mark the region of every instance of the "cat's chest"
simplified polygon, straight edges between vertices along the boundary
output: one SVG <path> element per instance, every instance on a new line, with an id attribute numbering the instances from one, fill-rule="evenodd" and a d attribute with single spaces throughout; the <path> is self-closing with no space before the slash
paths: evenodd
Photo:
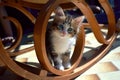
<path id="1" fill-rule="evenodd" d="M 72 43 L 71 42 L 69 38 L 64 38 L 54 37 L 52 40 L 52 44 L 54 49 L 56 53 L 61 54 L 65 53 L 71 46 Z"/>

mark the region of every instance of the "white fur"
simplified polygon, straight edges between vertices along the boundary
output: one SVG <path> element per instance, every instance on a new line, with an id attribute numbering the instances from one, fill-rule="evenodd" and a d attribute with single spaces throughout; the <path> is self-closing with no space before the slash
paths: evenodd
<path id="1" fill-rule="evenodd" d="M 65 53 L 71 46 L 74 42 L 73 42 L 70 40 L 73 38 L 69 37 L 69 35 L 66 35 L 62 37 L 61 35 L 60 37 L 60 33 L 56 31 L 53 31 L 51 35 L 52 39 L 53 46 L 56 53 L 61 54 Z"/>

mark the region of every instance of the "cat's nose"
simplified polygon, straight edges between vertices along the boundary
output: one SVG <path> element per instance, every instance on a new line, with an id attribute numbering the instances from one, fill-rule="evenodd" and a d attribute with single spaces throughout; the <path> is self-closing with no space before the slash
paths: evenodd
<path id="1" fill-rule="evenodd" d="M 64 29 L 62 32 L 63 34 L 67 34 L 67 33 Z"/>
<path id="2" fill-rule="evenodd" d="M 62 31 L 61 32 L 61 36 L 64 36 L 68 33 L 64 30 Z"/>

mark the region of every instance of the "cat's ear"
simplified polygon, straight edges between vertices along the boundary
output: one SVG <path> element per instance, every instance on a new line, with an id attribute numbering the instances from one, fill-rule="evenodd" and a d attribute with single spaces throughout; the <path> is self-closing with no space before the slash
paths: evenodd
<path id="1" fill-rule="evenodd" d="M 54 23 L 58 24 L 63 22 L 65 18 L 65 14 L 62 8 L 61 7 L 57 7 L 54 12 L 55 12 Z"/>
<path id="2" fill-rule="evenodd" d="M 85 18 L 85 16 L 81 16 L 79 17 L 78 17 L 72 20 L 73 27 L 76 29 L 77 33 L 80 31 L 80 27 L 82 24 Z"/>
<path id="3" fill-rule="evenodd" d="M 58 16 L 65 16 L 63 9 L 61 7 L 57 7 L 55 10 L 55 15 Z"/>
<path id="4" fill-rule="evenodd" d="M 79 26 L 81 25 L 85 18 L 85 16 L 81 16 L 79 17 L 78 17 L 74 19 L 73 20 L 74 25 Z"/>

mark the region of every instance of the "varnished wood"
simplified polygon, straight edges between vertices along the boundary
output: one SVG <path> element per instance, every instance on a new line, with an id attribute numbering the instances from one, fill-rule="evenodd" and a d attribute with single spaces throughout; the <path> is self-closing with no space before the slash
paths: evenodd
<path id="1" fill-rule="evenodd" d="M 16 56 L 18 55 L 34 49 L 34 47 L 27 48 L 13 53 L 12 55 L 9 53 L 7 52 L 17 47 L 21 40 L 22 36 L 22 31 L 20 23 L 15 19 L 10 17 L 6 17 L 6 19 L 7 19 L 14 23 L 16 26 L 18 34 L 17 36 L 17 40 L 13 46 L 9 49 L 4 49 L 4 47 L 0 39 L 0 50 L 1 51 L 0 56 L 0 62 L 3 63 L 4 66 L 6 66 L 15 73 L 20 76 L 30 80 L 69 80 L 76 77 L 81 74 L 92 66 L 98 61 L 105 56 L 105 55 L 112 45 L 117 36 L 115 19 L 113 11 L 108 2 L 108 0 L 99 0 L 99 1 L 106 13 L 108 20 L 108 32 L 106 38 L 104 38 L 102 33 L 101 30 L 101 26 L 104 26 L 104 24 L 99 24 L 96 19 L 91 9 L 87 3 L 83 0 L 47 0 L 44 2 L 40 1 L 42 2 L 37 3 L 37 0 L 31 1 L 33 2 L 26 0 L 2 0 L 5 2 L 0 3 L 0 6 L 7 6 L 15 8 L 20 11 L 29 18 L 34 25 L 34 44 L 37 57 L 42 67 L 39 69 L 37 69 L 41 71 L 36 71 L 36 69 L 32 72 L 26 69 L 32 67 L 27 66 L 17 63 L 13 60 L 12 60 L 11 56 Z M 46 30 L 48 22 L 49 19 L 51 14 L 58 5 L 62 6 L 65 9 L 70 9 L 75 7 L 79 8 L 86 18 L 88 22 L 89 23 L 84 23 L 82 24 L 80 29 L 80 33 L 78 34 L 77 43 L 76 42 L 74 53 L 71 60 L 72 60 L 72 67 L 63 71 L 55 69 L 50 63 L 46 53 L 45 38 Z M 86 63 L 80 66 L 79 67 L 79 63 L 83 60 L 80 59 L 83 57 L 83 53 L 85 42 L 85 33 L 84 28 L 86 28 L 86 26 L 90 28 L 93 32 L 96 38 L 100 43 L 101 45 L 99 49 L 89 61 L 86 61 Z M 40 13 L 37 19 L 29 12 L 23 7 L 27 7 L 40 10 Z M 55 76 L 49 75 L 49 73 L 50 73 L 57 76 Z M 69 3 L 72 6 L 68 6 Z"/>
<path id="2" fill-rule="evenodd" d="M 14 23 L 15 26 L 17 31 L 17 37 L 14 43 L 11 47 L 7 48 L 7 50 L 8 52 L 14 49 L 18 46 L 21 41 L 22 37 L 22 27 L 18 20 L 14 18 L 10 17 L 5 17 L 5 19 L 7 19 Z"/>
<path id="3" fill-rule="evenodd" d="M 10 17 L 5 16 L 4 19 L 6 19 L 10 21 L 14 24 L 17 31 L 17 34 L 16 39 L 14 43 L 15 44 L 11 44 L 13 45 L 8 48 L 7 47 L 7 51 L 11 53 L 10 51 L 14 49 L 20 44 L 22 37 L 23 33 L 22 35 L 22 28 L 21 24 L 18 20 L 14 18 L 9 16 Z M 8 2 L 10 1 L 6 2 L 5 0 L 5 2 L 1 2 L 0 5 L 1 6 L 8 6 L 14 8 L 15 8 L 21 12 L 25 15 L 26 15 L 26 18 L 27 16 L 29 20 L 34 24 L 36 20 L 36 18 L 29 12 L 24 8 L 22 8 L 24 7 L 19 4 L 15 4 L 17 3 L 12 1 Z M 33 50 L 34 48 L 35 47 L 30 48 L 32 47 L 28 48 L 27 48 L 17 52 L 14 52 L 16 53 L 11 55 L 11 54 L 9 55 L 13 56 L 17 55 Z"/>
<path id="4" fill-rule="evenodd" d="M 116 27 L 115 23 L 116 21 L 115 20 L 115 16 L 111 6 L 110 5 L 108 1 L 109 0 L 99 0 L 100 3 L 103 7 L 107 15 L 108 23 L 109 23 L 108 32 L 108 37 L 106 37 L 110 39 L 110 35 L 111 36 L 115 33 L 116 29 L 115 25 Z"/>

